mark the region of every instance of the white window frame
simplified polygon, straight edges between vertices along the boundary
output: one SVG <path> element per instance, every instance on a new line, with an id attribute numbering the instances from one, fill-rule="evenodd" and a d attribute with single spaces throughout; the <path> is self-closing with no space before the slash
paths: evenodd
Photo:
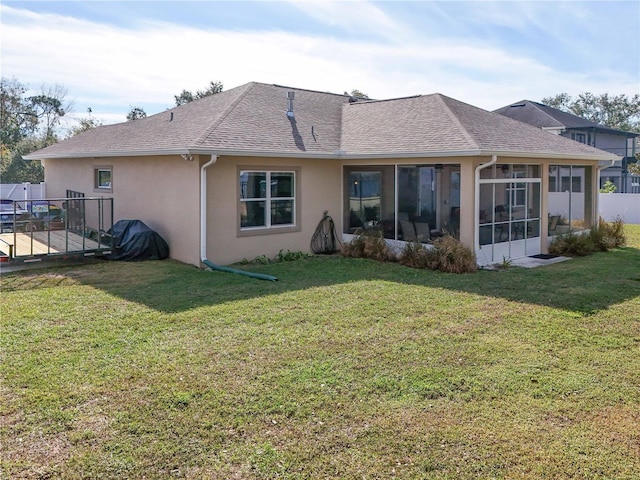
<path id="1" fill-rule="evenodd" d="M 519 182 L 514 181 L 514 182 L 507 184 L 506 190 L 509 196 L 508 200 L 512 207 L 525 207 L 526 203 L 526 186 L 524 182 L 518 181 Z M 512 179 L 523 179 L 527 177 L 525 172 L 512 172 Z M 522 202 L 519 201 L 519 197 L 522 197 Z"/>
<path id="2" fill-rule="evenodd" d="M 113 178 L 113 170 L 111 166 L 96 166 L 94 169 L 94 187 L 95 191 L 108 192 L 112 192 Z M 109 172 L 109 182 L 100 183 L 100 177 L 103 172 Z"/>
<path id="3" fill-rule="evenodd" d="M 260 202 L 265 202 L 265 208 L 264 214 L 265 225 L 241 227 L 240 213 L 238 219 L 240 232 L 247 232 L 254 233 L 279 229 L 286 229 L 290 230 L 297 227 L 297 192 L 298 172 L 293 169 L 279 169 L 277 168 L 271 169 L 239 168 L 238 180 L 240 207 L 243 203 Z M 264 174 L 266 183 L 265 190 L 265 197 L 247 198 L 242 198 L 243 187 L 240 183 L 241 176 L 246 173 L 249 174 Z M 271 207 L 272 201 L 291 201 L 293 205 L 292 218 L 292 223 L 271 225 L 271 220 L 272 216 Z M 290 174 L 292 177 L 292 196 L 286 197 L 271 197 L 271 176 L 278 174 Z"/>

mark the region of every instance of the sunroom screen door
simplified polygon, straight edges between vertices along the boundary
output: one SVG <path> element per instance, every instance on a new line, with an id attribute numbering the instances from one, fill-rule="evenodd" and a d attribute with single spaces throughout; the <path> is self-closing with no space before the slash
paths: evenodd
<path id="1" fill-rule="evenodd" d="M 521 179 L 499 179 L 481 180 L 480 186 L 479 225 L 478 231 L 480 248 L 476 253 L 480 264 L 498 263 L 504 260 L 539 254 L 541 250 L 540 225 L 541 183 L 540 178 L 523 178 Z"/>

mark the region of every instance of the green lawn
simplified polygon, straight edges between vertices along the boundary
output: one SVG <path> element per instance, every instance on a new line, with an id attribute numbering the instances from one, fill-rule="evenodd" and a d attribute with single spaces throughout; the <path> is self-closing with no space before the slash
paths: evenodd
<path id="1" fill-rule="evenodd" d="M 279 282 L 267 282 L 224 273 L 203 271 L 174 262 L 102 263 L 3 275 L 0 305 L 0 478 L 148 478 L 288 478 L 292 479 L 459 478 L 569 478 L 636 479 L 640 470 L 640 226 L 627 226 L 628 247 L 531 270 L 518 268 L 454 275 L 342 257 L 318 257 L 250 269 L 279 276 Z"/>

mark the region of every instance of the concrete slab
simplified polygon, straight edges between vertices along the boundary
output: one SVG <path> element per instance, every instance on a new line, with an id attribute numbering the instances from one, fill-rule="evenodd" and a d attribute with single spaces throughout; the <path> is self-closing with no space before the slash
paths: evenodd
<path id="1" fill-rule="evenodd" d="M 570 257 L 558 256 L 557 257 L 546 259 L 530 257 L 524 257 L 511 260 L 511 266 L 514 266 L 526 268 L 532 268 L 549 265 L 565 261 L 570 259 Z"/>

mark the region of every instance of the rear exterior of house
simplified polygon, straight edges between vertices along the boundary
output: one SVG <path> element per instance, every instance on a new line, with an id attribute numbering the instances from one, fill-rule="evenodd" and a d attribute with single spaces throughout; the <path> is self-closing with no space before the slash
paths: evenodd
<path id="1" fill-rule="evenodd" d="M 169 242 L 172 258 L 199 266 L 203 258 L 222 265 L 284 251 L 308 251 L 311 238 L 324 211 L 328 211 L 346 242 L 361 229 L 378 230 L 391 244 L 401 248 L 403 242 L 419 240 L 427 244 L 442 235 L 453 235 L 475 251 L 481 265 L 546 252 L 550 235 L 588 228 L 595 220 L 599 166 L 609 164 L 616 156 L 437 94 L 382 101 L 354 101 L 345 96 L 253 83 L 145 119 L 101 128 L 27 156 L 44 161 L 48 195 L 63 196 L 67 190 L 114 197 L 114 219 L 141 219 Z"/>

